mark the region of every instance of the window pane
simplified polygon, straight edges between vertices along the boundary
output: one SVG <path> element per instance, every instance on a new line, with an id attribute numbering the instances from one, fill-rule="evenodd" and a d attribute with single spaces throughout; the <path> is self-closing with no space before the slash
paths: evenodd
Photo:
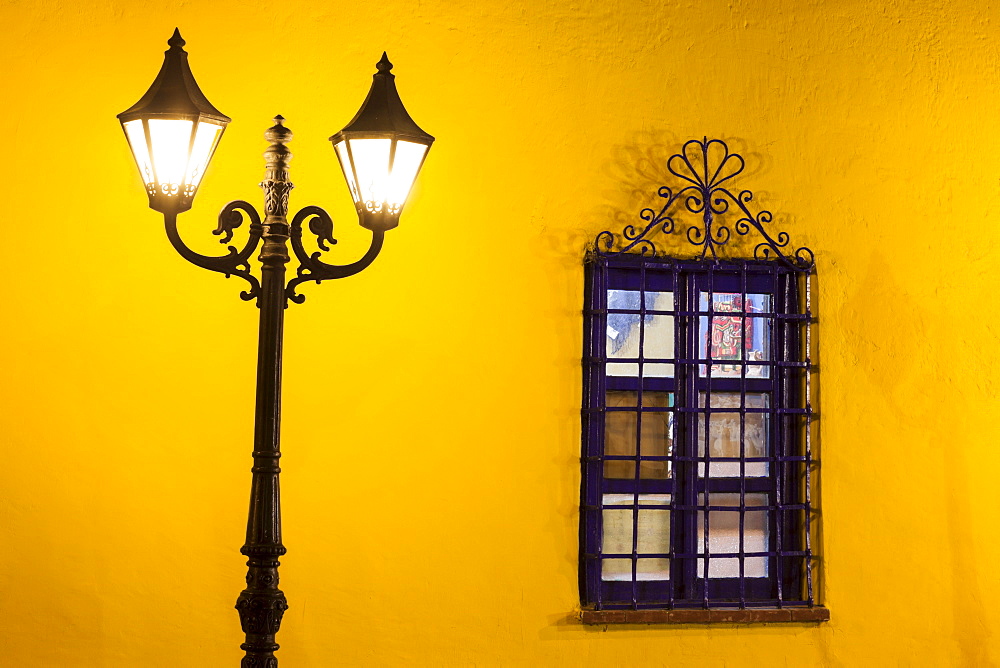
<path id="1" fill-rule="evenodd" d="M 770 360 L 770 347 L 771 325 L 769 318 L 759 316 L 752 315 L 772 313 L 771 294 L 747 294 L 746 310 L 743 306 L 743 296 L 739 293 L 717 293 L 712 293 L 712 310 L 711 327 L 707 316 L 699 317 L 699 359 L 707 359 L 711 353 L 713 377 L 740 378 L 742 365 L 734 362 L 747 361 L 746 378 L 770 378 L 769 367 L 761 363 Z M 700 292 L 699 312 L 708 312 L 708 292 Z M 700 376 L 706 376 L 705 365 L 700 365 Z"/>
<path id="2" fill-rule="evenodd" d="M 641 299 L 645 296 L 645 309 L 663 311 L 674 310 L 673 292 L 645 292 L 622 290 L 607 290 L 608 309 L 627 309 L 635 313 L 609 313 L 607 317 L 606 348 L 609 361 L 607 365 L 607 376 L 639 376 L 639 365 L 635 362 L 613 362 L 614 359 L 635 359 L 639 358 L 640 329 L 643 329 L 643 358 L 648 359 L 672 359 L 674 355 L 674 320 L 672 315 L 646 315 L 644 319 L 639 311 Z M 673 365 L 668 363 L 643 363 L 643 377 L 673 377 Z"/>
<path id="3" fill-rule="evenodd" d="M 739 557 L 710 558 L 714 554 L 740 552 L 740 529 L 739 494 L 724 494 L 714 493 L 709 495 L 710 506 L 731 506 L 733 510 L 709 511 L 709 560 L 708 578 L 739 578 Z M 763 552 L 769 549 L 769 535 L 766 510 L 744 512 L 743 552 Z M 746 557 L 744 561 L 744 577 L 766 577 L 768 573 L 768 557 Z M 697 552 L 704 554 L 704 512 L 699 510 L 697 520 L 698 541 Z M 746 494 L 745 499 L 746 506 L 763 506 L 767 504 L 767 494 Z M 705 559 L 698 559 L 698 577 L 705 577 Z M 705 496 L 699 494 L 698 505 L 705 505 Z"/>
<path id="4" fill-rule="evenodd" d="M 669 558 L 641 558 L 642 554 L 664 554 L 669 552 L 670 542 L 670 511 L 666 509 L 650 509 L 638 508 L 637 539 L 636 579 L 640 581 L 669 580 Z M 630 494 L 604 494 L 602 554 L 631 554 L 633 547 L 634 496 Z M 602 564 L 602 581 L 632 581 L 632 559 L 603 559 Z M 670 495 L 638 495 L 639 505 L 666 505 L 670 503 Z"/>
<path id="5" fill-rule="evenodd" d="M 710 444 L 708 453 L 711 458 L 740 458 L 740 392 L 711 392 L 711 408 L 723 409 L 727 412 L 711 413 L 707 437 Z M 744 436 L 744 453 L 746 458 L 766 457 L 769 437 L 769 417 L 767 413 L 745 413 L 743 422 Z M 721 462 L 710 461 L 710 477 L 739 477 L 741 473 L 739 461 Z M 769 407 L 769 395 L 765 393 L 745 393 L 745 405 L 746 409 L 765 409 Z M 769 472 L 768 462 L 745 462 L 745 473 L 747 477 L 767 476 Z M 698 457 L 705 457 L 706 439 L 705 413 L 698 413 Z M 699 393 L 699 408 L 705 408 L 706 392 Z M 698 462 L 699 477 L 705 477 L 705 462 Z"/>
<path id="6" fill-rule="evenodd" d="M 626 411 L 610 411 L 605 413 L 605 455 L 635 457 L 638 410 Z M 671 456 L 673 441 L 673 413 L 643 411 L 640 450 L 640 457 L 658 456 L 665 457 Z M 635 460 L 611 460 L 604 463 L 604 478 L 635 479 Z M 665 479 L 671 476 L 671 463 L 667 461 L 640 461 L 639 477 L 646 479 Z M 606 399 L 608 407 L 637 407 L 638 393 L 630 391 L 608 391 Z M 671 408 L 674 402 L 673 393 L 644 391 L 642 397 L 644 407 Z"/>

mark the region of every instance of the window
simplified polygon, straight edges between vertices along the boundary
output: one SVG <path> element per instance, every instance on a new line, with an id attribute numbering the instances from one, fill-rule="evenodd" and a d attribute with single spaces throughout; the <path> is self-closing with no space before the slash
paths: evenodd
<path id="1" fill-rule="evenodd" d="M 815 476 L 810 287 L 816 264 L 810 248 L 791 246 L 788 233 L 769 233 L 770 211 L 751 212 L 753 192 L 734 187 L 733 179 L 743 172 L 746 161 L 719 139 L 690 140 L 666 161 L 666 174 L 677 180 L 656 190 L 662 206 L 640 211 L 641 225 L 627 224 L 620 233 L 600 232 L 586 257 L 580 561 L 581 619 L 586 623 L 627 622 L 681 622 L 826 621 L 830 614 L 814 598 Z M 696 215 L 680 239 L 701 250 L 697 259 L 670 258 L 656 246 L 662 240 L 673 244 L 683 215 Z M 732 247 L 752 258 L 724 257 Z"/>
<path id="2" fill-rule="evenodd" d="M 629 253 L 588 255 L 586 282 L 581 537 L 581 593 L 584 604 L 593 610 L 786 607 L 813 606 L 810 491 L 813 464 L 809 437 L 812 415 L 809 392 L 807 275 L 789 263 L 774 260 L 680 260 Z"/>

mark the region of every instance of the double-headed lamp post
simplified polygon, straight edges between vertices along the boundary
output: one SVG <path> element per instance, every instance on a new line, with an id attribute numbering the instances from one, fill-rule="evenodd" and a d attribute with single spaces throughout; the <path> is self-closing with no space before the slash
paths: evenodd
<path id="1" fill-rule="evenodd" d="M 201 92 L 190 70 L 179 31 L 174 31 L 160 71 L 149 89 L 135 105 L 118 115 L 144 181 L 151 208 L 164 214 L 167 236 L 182 257 L 202 268 L 245 279 L 250 287 L 240 295 L 245 300 L 255 300 L 260 311 L 252 482 L 246 541 L 240 552 L 248 557 L 247 585 L 235 603 L 246 638 L 241 668 L 272 668 L 277 666 L 275 636 L 288 603 L 278 585 L 279 558 L 287 551 L 282 543 L 279 486 L 279 443 L 283 317 L 287 301 L 301 303 L 305 298 L 295 290 L 301 283 L 348 277 L 368 267 L 380 252 L 385 231 L 397 226 L 401 210 L 433 140 L 408 115 L 397 93 L 389 60 L 383 53 L 368 96 L 354 119 L 331 139 L 357 209 L 360 224 L 372 232 L 371 246 L 361 259 L 346 265 L 330 265 L 321 260 L 322 252 L 308 253 L 302 242 L 302 226 L 306 221 L 322 251 L 334 243 L 332 218 L 320 207 L 306 206 L 287 221 L 290 182 L 288 164 L 292 156 L 286 144 L 293 138 L 280 115 L 264 135 L 270 144 L 265 152 L 264 218 L 245 200 L 232 201 L 223 207 L 213 234 L 222 235 L 221 243 L 228 244 L 245 217 L 250 220 L 249 239 L 241 250 L 229 245 L 227 255 L 204 256 L 185 246 L 177 231 L 176 215 L 190 209 L 198 186 L 230 118 L 218 111 Z M 285 280 L 289 241 L 298 265 L 294 278 Z M 250 257 L 261 244 L 259 280 L 251 270 Z"/>

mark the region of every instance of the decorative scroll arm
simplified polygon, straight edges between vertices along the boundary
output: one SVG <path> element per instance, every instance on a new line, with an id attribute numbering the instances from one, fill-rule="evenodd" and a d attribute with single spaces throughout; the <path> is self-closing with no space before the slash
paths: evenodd
<path id="1" fill-rule="evenodd" d="M 305 301 L 305 296 L 296 292 L 297 285 L 314 280 L 317 284 L 324 280 L 344 278 L 358 273 L 368 267 L 380 253 L 384 238 L 384 231 L 373 231 L 371 244 L 364 256 L 355 262 L 343 265 L 332 265 L 321 261 L 322 252 L 308 253 L 302 244 L 302 224 L 308 220 L 310 231 L 316 236 L 319 247 L 324 250 L 328 250 L 327 243 L 333 244 L 337 243 L 333 236 L 333 221 L 329 214 L 319 206 L 307 206 L 295 214 L 290 225 L 290 242 L 294 253 L 299 262 L 297 275 L 288 282 L 286 289 L 286 298 L 299 305 Z"/>
<path id="2" fill-rule="evenodd" d="M 251 204 L 238 199 L 225 205 L 219 215 L 219 223 L 213 234 L 224 236 L 219 243 L 228 243 L 232 238 L 234 229 L 240 227 L 244 216 L 248 217 L 251 222 L 248 239 L 242 250 L 237 250 L 235 246 L 227 246 L 228 254 L 223 256 L 204 256 L 190 249 L 182 240 L 177 229 L 177 213 L 164 213 L 166 232 L 169 240 L 177 252 L 185 259 L 199 267 L 224 274 L 227 278 L 232 275 L 238 276 L 250 283 L 250 289 L 239 294 L 245 302 L 259 297 L 260 284 L 257 278 L 251 274 L 248 260 L 258 245 L 263 231 L 260 216 Z"/>

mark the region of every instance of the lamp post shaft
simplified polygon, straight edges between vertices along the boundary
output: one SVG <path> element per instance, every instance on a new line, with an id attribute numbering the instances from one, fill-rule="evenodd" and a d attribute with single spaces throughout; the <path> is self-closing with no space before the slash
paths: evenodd
<path id="1" fill-rule="evenodd" d="M 291 132 L 281 124 L 283 120 L 279 115 L 275 125 L 264 134 L 271 144 L 263 155 L 267 161 L 265 177 L 260 185 L 264 189 L 265 215 L 262 232 L 260 314 L 252 482 L 246 540 L 240 551 L 248 557 L 247 587 L 240 594 L 236 605 L 247 640 L 240 647 L 246 651 L 240 668 L 277 668 L 277 660 L 274 653 L 279 647 L 274 640 L 288 603 L 278 585 L 279 558 L 286 552 L 281 536 L 280 493 L 279 483 L 281 386 L 283 323 L 285 305 L 285 266 L 289 259 L 287 247 L 290 226 L 287 221 L 288 195 L 293 186 L 289 179 L 288 163 L 292 155 L 285 144 L 293 138 Z"/>

